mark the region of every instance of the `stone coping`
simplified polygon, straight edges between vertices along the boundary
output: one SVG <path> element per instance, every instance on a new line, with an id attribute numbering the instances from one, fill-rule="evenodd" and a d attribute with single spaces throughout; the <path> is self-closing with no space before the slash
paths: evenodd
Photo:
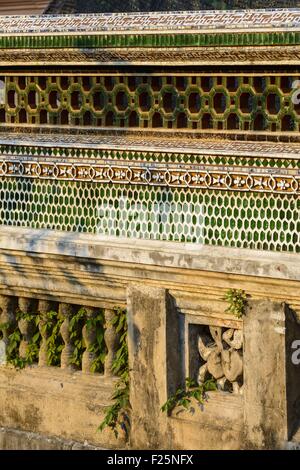
<path id="1" fill-rule="evenodd" d="M 39 254 L 43 256 L 67 256 L 84 259 L 91 259 L 101 263 L 109 262 L 114 264 L 127 263 L 154 267 L 184 269 L 205 271 L 289 280 L 300 281 L 300 254 L 295 254 L 201 245 L 197 244 L 182 243 L 147 240 L 140 240 L 116 238 L 90 234 L 81 234 L 61 232 L 42 229 L 31 229 L 20 227 L 2 227 L 0 229 L 0 249 L 2 253 L 9 251 L 21 251 L 30 254 Z"/>
<path id="2" fill-rule="evenodd" d="M 299 29 L 300 25 L 300 9 L 261 9 L 257 10 L 232 10 L 228 11 L 218 10 L 194 11 L 154 12 L 111 13 L 66 15 L 28 16 L 1 16 L 0 21 L 0 35 L 53 34 L 76 34 L 101 33 L 105 32 L 109 33 L 124 32 L 171 31 L 203 31 L 207 30 L 255 31 Z"/>
<path id="3" fill-rule="evenodd" d="M 242 142 L 230 140 L 191 138 L 186 137 L 178 138 L 170 137 L 166 134 L 156 137 L 152 135 L 129 133 L 125 135 L 121 133 L 92 135 L 50 134 L 35 134 L 25 133 L 21 134 L 11 133 L 0 134 L 0 145 L 13 146 L 15 147 L 22 146 L 22 155 L 25 156 L 24 146 L 28 147 L 59 148 L 114 150 L 128 150 L 148 152 L 155 151 L 169 153 L 176 152 L 209 155 L 252 156 L 296 159 L 300 159 L 300 143 L 260 142 Z M 6 153 L 4 151 L 3 155 L 18 155 L 18 152 Z"/>
<path id="4" fill-rule="evenodd" d="M 19 450 L 34 450 L 32 451 L 41 450 L 52 450 L 56 451 L 61 450 L 95 450 L 99 451 L 104 450 L 110 450 L 105 447 L 97 447 L 91 444 L 86 441 L 80 442 L 64 438 L 28 431 L 7 427 L 0 427 L 0 445 L 1 451 L 6 450 L 10 450 L 14 451 Z"/>

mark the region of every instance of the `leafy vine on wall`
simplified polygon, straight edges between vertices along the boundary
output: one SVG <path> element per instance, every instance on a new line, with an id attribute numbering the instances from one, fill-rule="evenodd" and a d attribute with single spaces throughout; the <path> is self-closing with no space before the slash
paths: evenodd
<path id="1" fill-rule="evenodd" d="M 60 329 L 64 319 L 54 310 L 49 311 L 41 316 L 40 314 L 24 313 L 18 310 L 16 314 L 16 323 L 11 323 L 1 324 L 0 329 L 8 331 L 6 350 L 6 362 L 13 365 L 16 368 L 21 369 L 28 365 L 38 362 L 39 351 L 41 346 L 42 336 L 46 338 L 47 360 L 47 366 L 60 366 L 61 353 L 64 347 L 64 343 L 60 333 Z M 95 317 L 86 319 L 86 312 L 84 308 L 80 308 L 71 318 L 69 327 L 70 337 L 74 347 L 71 362 L 75 368 L 81 369 L 82 357 L 85 347 L 82 335 L 82 329 L 85 324 L 88 330 L 94 328 L 96 332 L 96 342 L 87 349 L 92 352 L 96 355 L 91 368 L 91 372 L 103 372 L 106 352 L 106 347 L 104 341 L 104 313 L 102 309 L 98 311 Z M 31 338 L 27 345 L 25 357 L 20 357 L 20 346 L 22 339 L 22 335 L 18 325 L 19 320 L 24 320 L 29 322 L 31 331 Z"/>
<path id="2" fill-rule="evenodd" d="M 130 413 L 131 407 L 129 397 L 129 389 L 130 385 L 129 376 L 128 348 L 127 341 L 127 319 L 126 310 L 120 309 L 115 309 L 115 314 L 112 321 L 112 325 L 119 336 L 119 347 L 116 353 L 112 368 L 113 373 L 120 378 L 115 385 L 114 391 L 112 395 L 112 405 L 107 408 L 104 418 L 99 427 L 98 430 L 102 431 L 107 427 L 113 430 L 116 437 L 118 436 L 120 428 L 125 434 L 125 438 L 128 439 L 130 430 Z"/>

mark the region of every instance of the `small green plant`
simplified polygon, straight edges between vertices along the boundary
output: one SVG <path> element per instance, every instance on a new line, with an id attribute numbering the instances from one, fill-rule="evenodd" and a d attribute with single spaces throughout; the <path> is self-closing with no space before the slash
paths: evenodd
<path id="1" fill-rule="evenodd" d="M 10 327 L 10 323 L 8 322 L 4 322 L 6 323 L 0 323 L 0 339 L 4 338 L 3 337 L 3 331 L 8 329 Z"/>
<path id="2" fill-rule="evenodd" d="M 70 362 L 78 368 L 81 368 L 82 356 L 85 348 L 82 336 L 82 329 L 84 325 L 84 321 L 86 312 L 84 308 L 80 308 L 72 317 L 69 324 L 69 331 L 71 340 L 74 347 L 72 357 Z"/>
<path id="3" fill-rule="evenodd" d="M 88 330 L 94 329 L 96 333 L 96 342 L 90 346 L 87 351 L 95 353 L 95 359 L 91 367 L 91 372 L 103 372 L 104 366 L 105 355 L 104 328 L 104 315 L 103 310 L 99 311 L 96 316 L 88 318 L 85 308 L 80 308 L 76 314 L 72 316 L 69 326 L 70 337 L 74 348 L 73 355 L 71 361 L 77 368 L 80 368 L 82 363 L 82 356 L 85 349 L 84 340 L 82 336 L 82 329 L 85 324 Z"/>
<path id="4" fill-rule="evenodd" d="M 39 318 L 35 315 L 30 313 L 25 313 L 18 310 L 16 314 L 16 321 L 25 320 L 31 323 L 31 325 L 33 328 L 33 334 L 31 339 L 28 344 L 26 353 L 25 357 L 20 357 L 19 352 L 20 344 L 22 340 L 22 336 L 17 324 L 12 332 L 7 336 L 8 342 L 6 352 L 7 362 L 11 364 L 15 367 L 21 369 L 27 365 L 31 365 L 37 360 L 38 356 L 41 337 L 38 327 Z M 6 325 L 1 325 L 1 328 L 9 330 L 11 326 L 10 322 L 5 324 Z"/>
<path id="5" fill-rule="evenodd" d="M 244 290 L 230 289 L 226 292 L 225 296 L 224 300 L 225 300 L 229 303 L 229 307 L 225 310 L 225 312 L 236 316 L 236 317 L 240 318 L 245 314 L 245 310 L 247 303 L 247 295 Z"/>
<path id="6" fill-rule="evenodd" d="M 41 316 L 29 313 L 24 313 L 18 310 L 16 314 L 16 321 L 13 323 L 4 323 L 0 325 L 1 331 L 5 330 L 9 331 L 7 338 L 7 345 L 6 352 L 7 362 L 19 369 L 38 361 L 39 352 L 42 336 L 46 338 L 47 358 L 47 366 L 60 366 L 61 354 L 64 347 L 64 343 L 60 333 L 60 329 L 64 319 L 59 316 L 58 312 L 54 311 L 49 311 Z M 94 317 L 86 319 L 86 312 L 84 308 L 80 308 L 71 318 L 69 328 L 70 335 L 74 348 L 72 363 L 81 368 L 82 355 L 85 349 L 82 337 L 82 329 L 85 323 L 88 329 L 94 328 L 96 332 L 96 342 L 89 347 L 89 351 L 95 353 L 95 359 L 92 365 L 91 372 L 103 372 L 105 356 L 104 329 L 103 325 L 104 321 L 103 309 Z M 19 356 L 19 352 L 20 344 L 22 340 L 22 335 L 18 326 L 18 321 L 22 319 L 30 322 L 33 329 L 32 337 L 28 345 L 25 359 Z M 39 330 L 40 325 L 41 334 Z"/>
<path id="7" fill-rule="evenodd" d="M 42 323 L 41 331 L 47 338 L 47 366 L 60 366 L 60 360 L 61 352 L 63 348 L 64 344 L 60 334 L 60 328 L 63 322 L 63 319 L 59 318 L 57 312 L 53 311 L 50 311 L 45 314 L 42 319 L 38 318 Z"/>
<path id="8" fill-rule="evenodd" d="M 162 412 L 171 413 L 175 407 L 182 407 L 187 410 L 190 410 L 192 406 L 192 399 L 196 400 L 201 407 L 207 398 L 206 392 L 208 391 L 217 390 L 217 386 L 214 379 L 209 379 L 200 385 L 190 378 L 185 378 L 185 387 L 177 389 L 175 393 L 162 405 L 161 410 Z"/>
<path id="9" fill-rule="evenodd" d="M 129 398 L 129 370 L 128 357 L 127 334 L 127 324 L 126 311 L 121 309 L 116 309 L 112 324 L 119 336 L 120 346 L 116 353 L 115 359 L 113 363 L 112 369 L 115 375 L 116 375 L 120 378 L 116 383 L 112 397 L 113 404 L 107 408 L 105 416 L 97 430 L 102 431 L 107 427 L 113 430 L 116 437 L 118 436 L 118 429 L 121 428 L 125 434 L 127 440 L 128 439 L 130 428 L 130 410 L 131 408 Z"/>
<path id="10" fill-rule="evenodd" d="M 86 326 L 88 330 L 94 330 L 96 333 L 96 342 L 90 346 L 89 345 L 88 351 L 94 353 L 95 357 L 91 367 L 91 372 L 103 372 L 106 353 L 106 348 L 104 338 L 104 311 L 100 310 L 97 315 L 91 318 L 88 318 L 86 322 Z"/>
<path id="11" fill-rule="evenodd" d="M 6 358 L 7 362 L 11 364 L 16 368 L 24 368 L 26 364 L 26 361 L 19 356 L 19 348 L 21 340 L 21 334 L 19 330 L 20 329 L 16 329 L 10 334 L 9 334 L 7 338 L 8 340 L 6 351 Z"/>

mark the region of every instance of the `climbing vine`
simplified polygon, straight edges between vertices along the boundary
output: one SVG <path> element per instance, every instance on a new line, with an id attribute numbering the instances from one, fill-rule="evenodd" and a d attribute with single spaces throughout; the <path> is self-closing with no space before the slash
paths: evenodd
<path id="1" fill-rule="evenodd" d="M 69 324 L 69 329 L 70 337 L 73 347 L 73 353 L 71 358 L 70 363 L 74 365 L 78 368 L 81 368 L 82 356 L 84 349 L 84 344 L 81 332 L 83 327 L 85 323 L 85 315 L 86 313 L 84 308 L 80 308 L 72 317 Z"/>
<path id="2" fill-rule="evenodd" d="M 91 367 L 91 372 L 103 372 L 106 353 L 106 348 L 104 340 L 104 311 L 101 309 L 95 316 L 89 317 L 87 315 L 86 309 L 82 307 L 71 318 L 69 327 L 70 335 L 74 349 L 71 361 L 76 367 L 80 368 L 82 363 L 82 357 L 85 347 L 84 340 L 82 336 L 82 331 L 84 324 L 88 330 L 92 330 L 96 332 L 96 341 L 92 345 L 88 347 L 88 351 L 94 353 L 95 357 Z"/>
<path id="3" fill-rule="evenodd" d="M 91 369 L 92 374 L 93 373 L 97 372 L 102 374 L 104 370 L 104 364 L 107 351 L 106 352 L 106 347 L 104 339 L 104 310 L 100 310 L 98 314 L 94 317 L 90 318 L 86 321 L 86 326 L 88 330 L 94 330 L 96 333 L 96 342 L 89 347 L 87 351 L 94 353 L 95 357 L 92 364 Z"/>
<path id="4" fill-rule="evenodd" d="M 176 390 L 174 394 L 170 396 L 168 400 L 162 405 L 161 410 L 162 412 L 171 413 L 175 407 L 182 407 L 187 410 L 190 410 L 192 407 L 192 399 L 196 400 L 201 407 L 205 403 L 203 402 L 207 400 L 207 396 L 206 392 L 218 389 L 214 379 L 210 379 L 206 381 L 201 385 L 197 384 L 194 380 L 189 377 L 185 379 L 185 387 L 179 388 Z"/>
<path id="5" fill-rule="evenodd" d="M 228 308 L 224 311 L 227 313 L 232 314 L 239 318 L 240 318 L 245 314 L 245 310 L 247 303 L 247 295 L 244 290 L 230 289 L 226 292 L 224 300 L 226 300 L 229 304 Z"/>
<path id="6" fill-rule="evenodd" d="M 17 325 L 10 334 L 9 333 L 7 339 L 6 358 L 7 362 L 11 364 L 17 368 L 23 368 L 27 365 L 31 365 L 37 360 L 40 346 L 41 336 L 38 327 L 39 320 L 37 316 L 33 314 L 29 313 L 25 313 L 18 310 L 16 314 L 16 321 L 25 320 L 30 323 L 32 330 L 33 330 L 31 339 L 28 344 L 26 352 L 25 357 L 20 357 L 19 352 L 20 344 L 22 340 L 22 335 Z M 1 324 L 1 329 L 9 331 L 12 327 L 12 323 Z"/>
<path id="7" fill-rule="evenodd" d="M 46 338 L 47 366 L 59 366 L 64 343 L 60 333 L 60 329 L 64 320 L 56 311 L 50 311 L 42 315 L 24 313 L 17 311 L 15 323 L 0 324 L 0 329 L 10 331 L 7 336 L 6 353 L 6 361 L 17 368 L 23 368 L 38 361 L 39 352 L 42 338 Z M 127 326 L 126 311 L 116 308 L 111 324 L 119 338 L 119 346 L 112 367 L 112 372 L 119 378 L 115 385 L 112 397 L 112 405 L 107 409 L 104 419 L 98 429 L 102 431 L 106 427 L 111 428 L 117 437 L 119 428 L 121 428 L 128 439 L 130 424 L 129 379 L 128 351 L 127 342 Z M 87 329 L 93 329 L 96 334 L 96 341 L 87 350 L 94 353 L 95 357 L 90 372 L 103 372 L 107 350 L 104 339 L 104 311 L 100 310 L 96 315 L 88 317 L 85 308 L 81 308 L 71 317 L 69 325 L 70 338 L 74 347 L 71 363 L 80 369 L 82 362 L 82 355 L 86 347 L 82 335 L 82 329 L 85 324 Z M 31 340 L 28 344 L 25 357 L 20 357 L 20 345 L 23 338 L 17 322 L 22 319 L 28 321 L 32 330 Z"/>
<path id="8" fill-rule="evenodd" d="M 128 356 L 127 333 L 127 322 L 126 311 L 121 309 L 115 309 L 115 314 L 112 321 L 112 325 L 119 336 L 119 348 L 116 353 L 112 368 L 113 373 L 119 377 L 119 379 L 116 383 L 114 391 L 111 398 L 113 402 L 111 406 L 107 408 L 105 416 L 98 429 L 98 430 L 102 431 L 107 427 L 113 430 L 116 437 L 118 436 L 118 429 L 121 428 L 125 434 L 127 440 L 128 439 L 130 427 L 130 409 L 131 409 L 129 397 L 129 369 Z"/>
<path id="9" fill-rule="evenodd" d="M 16 317 L 16 322 L 1 324 L 0 329 L 11 331 L 7 337 L 6 358 L 7 362 L 19 369 L 38 361 L 38 358 L 42 337 L 46 338 L 47 362 L 47 366 L 60 366 L 61 354 L 64 347 L 64 343 L 60 333 L 61 326 L 64 321 L 56 311 L 49 311 L 43 315 L 24 313 L 17 310 Z M 103 372 L 106 349 L 104 341 L 104 314 L 102 309 L 94 317 L 86 319 L 86 310 L 82 307 L 71 317 L 69 328 L 70 335 L 74 348 L 71 363 L 80 368 L 85 347 L 82 336 L 82 329 L 85 324 L 88 329 L 94 328 L 96 333 L 96 342 L 87 349 L 96 355 L 91 368 L 91 372 Z M 28 345 L 25 358 L 20 357 L 19 350 L 22 339 L 22 335 L 17 322 L 22 319 L 28 321 L 32 329 L 31 339 Z"/>
<path id="10" fill-rule="evenodd" d="M 60 335 L 60 328 L 63 322 L 63 319 L 59 318 L 58 313 L 54 311 L 49 311 L 45 314 L 43 314 L 43 317 L 38 316 L 38 318 L 42 323 L 41 329 L 42 333 L 47 339 L 47 366 L 60 366 L 60 358 L 61 352 L 63 348 L 63 341 Z"/>

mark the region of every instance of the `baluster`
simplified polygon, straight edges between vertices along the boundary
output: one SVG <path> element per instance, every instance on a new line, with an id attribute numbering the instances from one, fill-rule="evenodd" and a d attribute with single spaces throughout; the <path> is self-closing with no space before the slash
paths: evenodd
<path id="1" fill-rule="evenodd" d="M 85 324 L 82 330 L 82 334 L 85 348 L 87 349 L 83 352 L 82 361 L 82 371 L 85 373 L 90 373 L 93 363 L 96 358 L 95 352 L 91 352 L 89 349 L 95 344 L 96 340 L 96 328 L 93 326 L 87 327 L 87 324 Z M 96 317 L 97 310 L 92 307 L 85 307 L 86 315 L 86 321 L 91 320 Z"/>
<path id="2" fill-rule="evenodd" d="M 47 356 L 48 348 L 47 343 L 49 336 L 49 334 L 45 328 L 44 328 L 47 322 L 47 313 L 51 311 L 52 303 L 44 300 L 40 300 L 38 306 L 38 310 L 40 314 L 39 329 L 41 336 L 41 341 L 39 353 L 39 357 L 38 366 L 48 366 L 48 354 Z"/>
<path id="3" fill-rule="evenodd" d="M 14 298 L 4 295 L 0 295 L 0 306 L 1 310 L 0 321 L 0 325 L 4 325 L 1 329 L 2 333 L 2 345 L 0 359 L 0 364 L 6 364 L 6 350 L 8 343 L 8 337 L 13 331 L 16 324 L 15 314 L 16 302 Z"/>
<path id="4" fill-rule="evenodd" d="M 115 311 L 112 309 L 105 309 L 105 328 L 104 337 L 105 343 L 107 347 L 107 354 L 105 360 L 105 376 L 113 376 L 114 374 L 112 370 L 112 367 L 118 347 L 119 341 L 119 336 L 116 331 L 113 325 L 112 326 L 112 321 L 115 315 Z"/>
<path id="5" fill-rule="evenodd" d="M 22 317 L 18 322 L 18 326 L 20 331 L 22 335 L 22 339 L 20 343 L 19 350 L 19 354 L 21 358 L 26 358 L 27 353 L 30 340 L 31 340 L 34 330 L 34 326 L 32 322 Z M 24 298 L 20 297 L 18 303 L 21 313 L 28 314 L 30 313 L 32 305 L 32 301 L 28 298 Z"/>
<path id="6" fill-rule="evenodd" d="M 71 364 L 71 361 L 74 350 L 74 347 L 71 340 L 69 331 L 70 321 L 73 311 L 72 305 L 63 303 L 59 303 L 59 314 L 64 320 L 60 328 L 60 332 L 63 339 L 65 345 L 62 351 L 61 356 L 61 368 L 63 369 L 67 368 L 74 369 L 74 365 Z"/>

